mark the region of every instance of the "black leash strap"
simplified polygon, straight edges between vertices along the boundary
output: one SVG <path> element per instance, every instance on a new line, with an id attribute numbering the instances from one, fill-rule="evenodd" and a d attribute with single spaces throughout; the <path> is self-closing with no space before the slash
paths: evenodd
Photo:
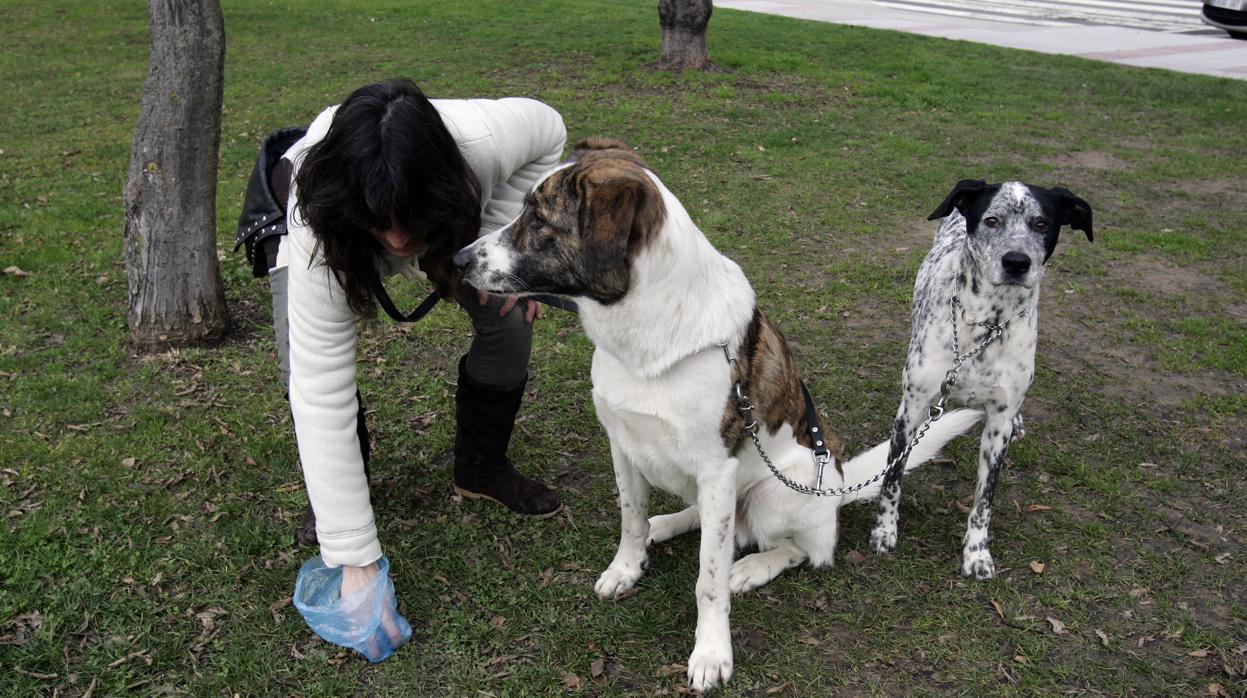
<path id="1" fill-rule="evenodd" d="M 430 293 L 420 304 L 416 309 L 406 316 L 399 311 L 378 278 L 374 285 L 373 292 L 376 299 L 388 316 L 396 322 L 405 323 L 417 322 L 423 318 L 436 306 L 440 299 L 436 292 Z M 578 307 L 574 301 L 551 295 L 539 294 L 531 297 L 535 300 L 549 306 L 573 313 L 578 313 Z M 807 410 L 811 403 L 807 395 Z"/>
<path id="2" fill-rule="evenodd" d="M 436 305 L 440 299 L 436 292 L 430 293 L 413 312 L 406 315 L 400 313 L 384 288 L 379 279 L 373 285 L 373 293 L 376 299 L 383 309 L 394 321 L 402 323 L 417 322 L 427 315 Z"/>
<path id="3" fill-rule="evenodd" d="M 807 423 L 813 443 L 813 451 L 816 459 L 829 459 L 830 455 L 814 403 L 811 395 L 803 380 L 800 385 L 804 398 Z"/>
<path id="4" fill-rule="evenodd" d="M 562 297 L 545 294 L 534 294 L 531 298 L 546 305 L 559 309 L 573 313 L 578 313 L 578 305 L 573 301 Z"/>

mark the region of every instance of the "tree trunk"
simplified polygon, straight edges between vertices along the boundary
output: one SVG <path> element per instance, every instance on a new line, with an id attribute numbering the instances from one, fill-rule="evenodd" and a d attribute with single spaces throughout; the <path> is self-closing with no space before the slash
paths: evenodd
<path id="1" fill-rule="evenodd" d="M 150 0 L 150 57 L 125 190 L 125 254 L 129 285 L 128 323 L 133 344 L 142 351 L 217 339 L 227 331 L 229 322 L 217 257 L 215 215 L 224 56 L 224 26 L 219 0 Z"/>
<path id="2" fill-rule="evenodd" d="M 662 30 L 661 56 L 657 66 L 662 69 L 677 71 L 688 69 L 705 70 L 713 67 L 709 57 L 707 45 L 707 27 L 712 11 L 712 0 L 659 0 L 660 25 Z"/>

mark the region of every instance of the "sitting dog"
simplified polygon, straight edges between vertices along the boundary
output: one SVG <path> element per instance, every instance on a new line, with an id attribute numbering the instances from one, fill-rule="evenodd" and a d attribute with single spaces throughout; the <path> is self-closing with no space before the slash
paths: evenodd
<path id="1" fill-rule="evenodd" d="M 808 496 L 789 489 L 772 475 L 745 432 L 738 389 L 755 407 L 743 411 L 758 425 L 756 435 L 778 472 L 801 484 L 817 482 L 813 449 L 831 443 L 822 432 L 812 432 L 798 375 L 783 336 L 756 307 L 754 293 L 739 266 L 719 253 L 696 227 L 679 201 L 630 149 L 618 141 L 592 139 L 577 146 L 571 161 L 552 170 L 535 186 L 521 215 L 506 227 L 464 248 L 454 257 L 467 283 L 488 292 L 527 295 L 546 292 L 575 298 L 586 333 L 595 345 L 591 371 L 595 410 L 609 437 L 621 511 L 621 537 L 614 559 L 596 582 L 595 593 L 606 599 L 632 589 L 647 562 L 647 545 L 701 528 L 700 570 L 696 586 L 697 620 L 695 645 L 687 664 L 689 685 L 702 691 L 730 678 L 733 666 L 729 627 L 730 593 L 753 589 L 806 560 L 816 567 L 833 563 L 839 504 L 878 493 L 864 483 L 883 471 L 887 442 L 840 466 L 836 461 L 825 472 L 825 486 L 858 485 L 863 489 L 844 496 Z M 932 457 L 941 446 L 979 420 L 977 411 L 965 410 L 945 416 L 910 457 L 910 467 Z M 678 513 L 647 519 L 651 485 L 681 496 L 690 506 Z M 759 551 L 733 563 L 734 543 L 757 546 Z"/>
<path id="2" fill-rule="evenodd" d="M 893 464 L 883 481 L 877 520 L 869 538 L 875 552 L 892 552 L 896 544 L 902 462 L 894 462 L 937 400 L 950 399 L 983 411 L 986 415 L 979 456 L 978 483 L 963 543 L 962 574 L 982 580 L 994 577 L 994 563 L 987 544 L 993 494 L 1009 443 L 1024 435 L 1020 408 L 1034 376 L 1039 285 L 1063 225 L 1085 232 L 1089 241 L 1094 239 L 1090 204 L 1062 187 L 1046 189 L 1016 182 L 992 185 L 980 180 L 961 180 L 928 219 L 941 218 L 931 250 L 920 269 L 915 286 L 911 338 L 903 379 L 903 397 L 895 419 L 888 461 Z M 956 376 L 949 372 L 958 356 Z"/>

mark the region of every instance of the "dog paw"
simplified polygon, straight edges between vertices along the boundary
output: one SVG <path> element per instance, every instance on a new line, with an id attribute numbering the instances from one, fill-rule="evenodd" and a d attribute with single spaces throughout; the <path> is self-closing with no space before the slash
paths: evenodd
<path id="1" fill-rule="evenodd" d="M 897 533 L 895 525 L 889 526 L 877 524 L 871 532 L 870 537 L 870 547 L 877 553 L 890 553 L 895 550 L 897 542 Z"/>
<path id="2" fill-rule="evenodd" d="M 631 590 L 642 575 L 643 569 L 643 564 L 627 565 L 612 564 L 599 577 L 595 584 L 595 592 L 601 599 L 609 599 L 614 598 Z"/>
<path id="3" fill-rule="evenodd" d="M 649 520 L 649 532 L 646 542 L 646 546 L 664 542 L 689 531 L 682 519 L 681 513 L 652 516 Z"/>
<path id="4" fill-rule="evenodd" d="M 1010 443 L 1016 442 L 1024 438 L 1026 433 L 1024 425 L 1024 421 L 1021 413 L 1020 412 L 1012 419 L 1012 432 L 1010 438 Z"/>
<path id="5" fill-rule="evenodd" d="M 963 566 L 962 571 L 963 575 L 982 581 L 991 580 L 994 576 L 994 563 L 990 552 L 985 548 L 977 551 L 965 553 L 963 557 Z"/>
<path id="6" fill-rule="evenodd" d="M 732 593 L 738 594 L 750 591 L 763 586 L 776 576 L 765 561 L 760 559 L 761 554 L 756 553 L 744 557 L 734 563 L 731 569 L 729 581 L 729 588 Z"/>
<path id="7" fill-rule="evenodd" d="M 727 681 L 733 673 L 733 661 L 730 642 L 715 643 L 707 642 L 698 642 L 688 660 L 688 682 L 691 689 L 704 692 Z M 713 643 L 713 648 L 707 647 Z"/>

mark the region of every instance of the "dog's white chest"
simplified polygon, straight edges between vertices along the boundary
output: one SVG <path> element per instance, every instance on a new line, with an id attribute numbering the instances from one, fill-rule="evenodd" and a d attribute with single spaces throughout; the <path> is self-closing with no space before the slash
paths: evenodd
<path id="1" fill-rule="evenodd" d="M 699 469 L 724 459 L 726 451 L 719 431 L 728 397 L 730 378 L 727 364 L 718 353 L 709 351 L 690 357 L 657 378 L 640 378 L 631 373 L 609 353 L 599 350 L 594 353 L 592 375 L 595 408 L 612 441 L 652 485 L 691 501 L 696 499 L 696 479 Z"/>

